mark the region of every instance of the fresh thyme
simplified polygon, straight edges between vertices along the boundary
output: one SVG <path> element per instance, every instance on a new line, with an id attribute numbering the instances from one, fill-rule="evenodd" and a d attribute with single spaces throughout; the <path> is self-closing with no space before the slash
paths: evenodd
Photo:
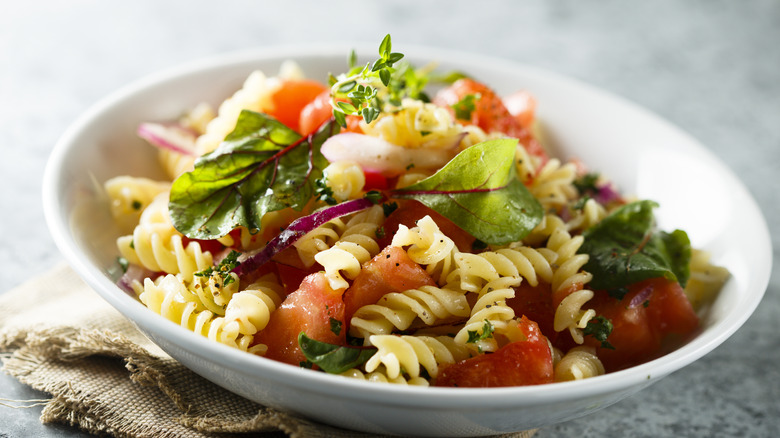
<path id="1" fill-rule="evenodd" d="M 348 72 L 331 79 L 331 105 L 333 109 L 333 114 L 336 120 L 342 127 L 346 127 L 346 115 L 361 115 L 366 123 L 370 123 L 377 118 L 381 111 L 377 99 L 379 83 L 387 89 L 390 85 L 395 70 L 394 65 L 404 57 L 402 53 L 392 52 L 391 36 L 387 34 L 379 46 L 379 58 L 372 63 L 368 63 L 362 67 L 355 66 L 356 57 L 353 51 L 350 58 L 351 67 Z"/>

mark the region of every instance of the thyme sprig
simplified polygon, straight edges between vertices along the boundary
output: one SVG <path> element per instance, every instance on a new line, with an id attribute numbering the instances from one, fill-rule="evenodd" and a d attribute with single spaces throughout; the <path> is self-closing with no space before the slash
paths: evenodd
<path id="1" fill-rule="evenodd" d="M 334 118 L 342 127 L 346 127 L 346 115 L 353 115 L 360 114 L 366 123 L 370 123 L 378 117 L 381 111 L 377 98 L 380 85 L 389 88 L 395 70 L 394 65 L 404 57 L 403 53 L 392 52 L 391 36 L 387 34 L 379 46 L 379 58 L 372 63 L 368 63 L 362 67 L 356 66 L 356 58 L 354 50 L 350 57 L 350 70 L 346 73 L 342 74 L 337 77 L 331 77 L 331 102 Z"/>

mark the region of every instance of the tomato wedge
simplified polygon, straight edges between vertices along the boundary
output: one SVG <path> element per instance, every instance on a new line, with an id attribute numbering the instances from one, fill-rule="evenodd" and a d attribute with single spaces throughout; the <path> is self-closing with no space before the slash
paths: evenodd
<path id="1" fill-rule="evenodd" d="M 411 289 L 415 289 L 425 285 L 435 286 L 435 282 L 427 272 L 410 258 L 402 248 L 387 246 L 379 254 L 365 264 L 353 283 L 344 294 L 345 318 L 348 323 L 351 319 L 353 314 L 362 306 L 377 303 L 381 297 L 388 293 L 401 292 Z"/>
<path id="2" fill-rule="evenodd" d="M 540 157 L 545 161 L 549 158 L 541 145 L 534 137 L 530 129 L 521 123 L 525 116 L 516 117 L 509 111 L 502 100 L 494 91 L 484 84 L 469 78 L 458 80 L 449 87 L 440 91 L 434 99 L 434 103 L 446 108 L 455 114 L 453 106 L 458 104 L 465 97 L 470 95 L 475 96 L 474 107 L 467 120 L 458 120 L 463 123 L 476 125 L 487 132 L 500 132 L 512 137 L 517 138 L 530 154 Z"/>
<path id="3" fill-rule="evenodd" d="M 680 285 L 676 282 L 661 278 L 641 281 L 628 287 L 629 291 L 621 300 L 611 297 L 606 291 L 594 291 L 596 296 L 588 302 L 588 306 L 595 309 L 598 314 L 607 318 L 612 322 L 613 330 L 607 340 L 615 349 L 605 348 L 593 338 L 586 336 L 586 343 L 597 348 L 597 353 L 608 372 L 615 371 L 646 362 L 662 355 L 676 348 L 691 337 L 699 326 L 698 318 Z"/>
<path id="4" fill-rule="evenodd" d="M 519 327 L 526 336 L 526 340 L 511 343 L 492 353 L 476 356 L 445 367 L 441 372 L 435 382 L 435 386 L 470 387 L 496 387 L 534 385 L 553 382 L 553 364 L 551 351 L 546 339 L 542 334 L 537 324 L 526 317 L 521 317 Z"/>
<path id="5" fill-rule="evenodd" d="M 346 326 L 344 322 L 344 305 L 342 299 L 343 290 L 335 290 L 331 288 L 323 272 L 318 272 L 305 277 L 297 290 L 286 297 L 278 309 L 271 313 L 269 322 L 265 329 L 255 335 L 255 342 L 264 344 L 269 348 L 264 357 L 298 366 L 306 360 L 298 344 L 298 334 L 304 332 L 309 338 L 336 345 L 346 345 Z"/>
<path id="6" fill-rule="evenodd" d="M 324 85 L 317 81 L 305 79 L 303 80 L 287 80 L 283 81 L 280 88 L 270 96 L 274 108 L 267 113 L 272 116 L 290 128 L 303 134 L 308 134 L 303 132 L 300 127 L 300 122 L 302 110 L 323 93 L 327 89 Z"/>

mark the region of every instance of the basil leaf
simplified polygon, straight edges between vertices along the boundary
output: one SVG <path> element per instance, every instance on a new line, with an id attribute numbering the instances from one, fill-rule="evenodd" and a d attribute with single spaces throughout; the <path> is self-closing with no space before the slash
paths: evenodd
<path id="1" fill-rule="evenodd" d="M 352 368 L 359 366 L 367 361 L 378 349 L 371 347 L 349 347 L 330 344 L 312 339 L 301 332 L 298 337 L 298 343 L 304 355 L 308 361 L 320 367 L 323 371 L 334 374 L 342 373 Z"/>
<path id="2" fill-rule="evenodd" d="M 520 240 L 525 236 L 541 221 L 543 214 L 541 205 L 517 178 L 514 162 L 517 139 L 496 139 L 480 143 L 461 152 L 437 172 L 424 180 L 393 193 L 395 197 L 415 199 L 441 214 L 482 242 L 498 245 Z"/>
<path id="3" fill-rule="evenodd" d="M 333 123 L 328 123 L 319 131 L 312 136 L 304 138 L 272 117 L 245 109 L 239 115 L 235 129 L 225 139 L 216 150 L 198 159 L 193 171 L 183 174 L 173 183 L 170 196 L 169 208 L 174 227 L 189 238 L 212 239 L 223 236 L 240 225 L 254 231 L 261 229 L 260 220 L 264 214 L 290 207 L 299 210 L 310 200 L 316 190 L 315 179 L 322 177 L 322 170 L 328 162 L 320 153 L 320 145 L 338 129 Z"/>
<path id="4" fill-rule="evenodd" d="M 595 289 L 616 290 L 646 279 L 662 277 L 677 281 L 684 287 L 689 275 L 689 266 L 691 254 L 690 242 L 686 233 L 680 230 L 669 233 L 655 230 L 655 222 L 652 210 L 659 205 L 652 201 L 645 200 L 628 204 L 615 211 L 599 223 L 582 233 L 585 239 L 578 252 L 588 254 L 591 258 L 582 268 L 594 275 L 589 285 Z"/>

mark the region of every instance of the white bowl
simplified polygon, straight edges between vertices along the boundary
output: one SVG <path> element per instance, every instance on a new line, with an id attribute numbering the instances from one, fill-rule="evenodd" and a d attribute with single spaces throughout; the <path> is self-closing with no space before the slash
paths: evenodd
<path id="1" fill-rule="evenodd" d="M 216 105 L 238 88 L 249 73 L 256 68 L 275 75 L 282 60 L 296 59 L 308 76 L 324 80 L 328 72 L 343 72 L 350 47 L 305 47 L 239 53 L 195 63 L 144 79 L 115 92 L 78 119 L 62 137 L 50 157 L 44 180 L 44 205 L 48 225 L 60 250 L 86 282 L 173 357 L 202 376 L 246 398 L 333 425 L 367 432 L 409 435 L 486 435 L 534 428 L 579 417 L 611 405 L 700 358 L 732 335 L 756 308 L 768 284 L 772 254 L 767 226 L 753 198 L 727 167 L 693 139 L 657 117 L 625 101 L 568 78 L 526 66 L 480 56 L 419 48 L 406 49 L 407 58 L 419 66 L 435 59 L 443 72 L 456 68 L 482 80 L 502 94 L 528 88 L 538 99 L 538 113 L 555 152 L 562 157 L 580 157 L 589 167 L 611 177 L 624 192 L 659 201 L 658 218 L 662 229 L 687 229 L 694 246 L 712 252 L 713 262 L 727 267 L 733 275 L 710 310 L 702 317 L 703 331 L 687 345 L 659 359 L 626 370 L 586 380 L 527 387 L 484 389 L 407 387 L 365 382 L 298 368 L 258 357 L 212 342 L 158 316 L 116 286 L 116 230 L 99 185 L 108 178 L 123 174 L 161 178 L 152 149 L 134 135 L 139 122 L 172 119 L 203 100 Z M 374 58 L 374 47 L 357 52 Z"/>

